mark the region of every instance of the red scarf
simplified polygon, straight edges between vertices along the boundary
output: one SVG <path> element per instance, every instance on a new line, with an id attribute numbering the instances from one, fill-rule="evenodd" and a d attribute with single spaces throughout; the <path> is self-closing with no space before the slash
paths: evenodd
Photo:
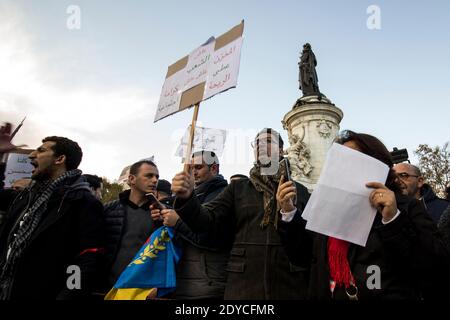
<path id="1" fill-rule="evenodd" d="M 336 287 L 343 285 L 347 288 L 352 284 L 354 284 L 354 280 L 351 271 L 347 257 L 348 253 L 349 246 L 349 242 L 335 238 L 329 237 L 328 240 L 328 261 L 330 272 L 330 280 L 334 280 Z"/>

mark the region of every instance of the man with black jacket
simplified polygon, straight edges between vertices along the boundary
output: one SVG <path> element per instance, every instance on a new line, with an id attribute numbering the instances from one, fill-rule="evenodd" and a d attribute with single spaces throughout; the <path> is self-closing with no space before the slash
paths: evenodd
<path id="1" fill-rule="evenodd" d="M 66 138 L 53 136 L 45 138 L 42 145 L 30 154 L 31 163 L 35 168 L 32 173 L 32 184 L 21 192 L 0 188 L 0 210 L 6 210 L 5 221 L 0 230 L 0 300 L 38 299 L 42 300 L 87 298 L 94 289 L 98 271 L 102 260 L 103 243 L 102 222 L 102 204 L 92 195 L 86 182 L 81 176 L 81 171 L 77 169 L 82 157 L 82 152 L 77 143 Z M 2 132 L 2 140 L 0 140 L 0 156 L 12 149 L 6 145 L 5 132 Z"/>
<path id="2" fill-rule="evenodd" d="M 259 132 L 254 143 L 256 163 L 250 172 L 250 178 L 232 181 L 217 198 L 203 206 L 193 191 L 194 177 L 191 173 L 184 172 L 176 175 L 172 182 L 172 190 L 176 197 L 174 206 L 181 218 L 195 232 L 210 232 L 230 235 L 234 237 L 229 262 L 227 266 L 228 275 L 224 299 L 306 299 L 308 279 L 308 268 L 296 267 L 290 264 L 281 242 L 277 229 L 281 216 L 280 212 L 303 211 L 309 196 L 307 189 L 303 186 L 292 181 L 283 183 L 284 169 L 279 163 L 282 157 L 283 140 L 275 130 L 268 128 Z M 276 195 L 280 185 L 284 191 L 277 202 Z"/>
<path id="3" fill-rule="evenodd" d="M 133 164 L 130 168 L 130 174 L 128 179 L 129 189 L 119 194 L 119 199 L 111 202 L 105 205 L 104 216 L 106 227 L 106 256 L 107 260 L 106 271 L 106 286 L 105 290 L 109 290 L 115 283 L 121 274 L 148 238 L 158 226 L 152 221 L 150 211 L 151 201 L 145 195 L 149 193 L 156 195 L 156 189 L 159 177 L 159 172 L 155 163 L 149 160 L 142 160 Z"/>
<path id="4" fill-rule="evenodd" d="M 165 225 L 175 228 L 176 241 L 182 248 L 183 253 L 177 267 L 177 285 L 175 299 L 223 299 L 227 277 L 226 268 L 228 261 L 233 237 L 231 233 L 204 232 L 198 233 L 193 232 L 174 210 L 163 210 L 161 217 L 159 210 L 152 210 L 153 218 L 163 217 Z M 214 152 L 202 150 L 194 153 L 190 167 L 194 177 L 195 187 L 194 191 L 200 203 L 205 204 L 215 199 L 229 183 L 219 173 L 219 160 Z"/>

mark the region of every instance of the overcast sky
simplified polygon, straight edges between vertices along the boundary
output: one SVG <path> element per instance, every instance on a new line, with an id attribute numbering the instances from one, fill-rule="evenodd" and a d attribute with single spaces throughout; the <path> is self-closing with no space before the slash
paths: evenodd
<path id="1" fill-rule="evenodd" d="M 0 0 L 0 121 L 18 122 L 27 115 L 27 121 L 13 142 L 36 148 L 44 136 L 61 135 L 78 141 L 85 152 L 81 168 L 85 172 L 117 179 L 123 167 L 137 160 L 154 155 L 162 177 L 170 180 L 181 168 L 180 159 L 174 156 L 180 138 L 191 120 L 192 110 L 184 111 L 154 124 L 153 119 L 167 67 L 213 36 L 218 36 L 245 18 L 244 38 L 238 87 L 202 103 L 199 116 L 199 125 L 229 130 L 221 170 L 226 178 L 235 173 L 248 174 L 253 158 L 250 142 L 257 131 L 264 127 L 272 127 L 280 131 L 287 142 L 287 133 L 282 129 L 281 120 L 301 95 L 298 89 L 298 58 L 304 42 L 310 42 L 318 60 L 317 68 L 320 90 L 345 112 L 340 128 L 375 134 L 389 147 L 408 148 L 410 155 L 419 144 L 441 145 L 450 140 L 450 107 L 447 96 L 450 88 L 450 6 L 448 1 L 372 1 L 356 0 L 326 1 L 267 1 L 255 0 L 215 2 L 209 1 L 74 1 L 49 1 Z M 374 4 L 381 10 L 380 30 L 372 30 L 367 27 L 367 8 Z M 81 12 L 80 29 L 71 30 L 67 26 L 67 8 L 72 5 L 78 6 Z"/>

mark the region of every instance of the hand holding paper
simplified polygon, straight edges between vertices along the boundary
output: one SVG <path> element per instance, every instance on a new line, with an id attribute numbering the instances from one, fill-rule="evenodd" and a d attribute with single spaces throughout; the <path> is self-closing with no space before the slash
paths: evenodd
<path id="1" fill-rule="evenodd" d="M 390 221 L 394 217 L 397 212 L 397 208 L 395 194 L 383 184 L 375 182 L 370 182 L 365 185 L 370 188 L 376 188 L 372 192 L 369 197 L 371 205 L 381 213 L 383 217 L 383 220 L 385 223 Z"/>

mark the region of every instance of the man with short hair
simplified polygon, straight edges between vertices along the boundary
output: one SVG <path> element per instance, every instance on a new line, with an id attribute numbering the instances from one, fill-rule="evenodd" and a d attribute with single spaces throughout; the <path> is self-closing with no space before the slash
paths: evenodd
<path id="1" fill-rule="evenodd" d="M 119 194 L 119 199 L 111 202 L 105 205 L 104 215 L 106 226 L 106 237 L 107 243 L 106 247 L 107 265 L 107 290 L 112 287 L 138 251 L 157 227 L 151 218 L 150 209 L 151 202 L 146 194 L 151 193 L 156 196 L 156 189 L 159 177 L 159 172 L 155 163 L 149 160 L 142 160 L 133 164 L 130 168 L 130 173 L 128 178 L 128 182 L 130 189 L 126 190 Z"/>
<path id="2" fill-rule="evenodd" d="M 29 155 L 34 169 L 32 173 L 32 184 L 20 193 L 14 190 L 0 190 L 0 210 L 6 210 L 6 220 L 0 231 L 0 300 L 37 299 L 47 300 L 62 299 L 87 298 L 95 288 L 95 282 L 102 258 L 103 243 L 102 214 L 103 206 L 92 194 L 81 176 L 81 171 L 77 169 L 82 157 L 82 150 L 76 142 L 63 137 L 52 136 L 42 140 L 43 144 Z M 3 152 L 8 152 L 8 147 L 0 142 L 0 159 Z"/>
<path id="3" fill-rule="evenodd" d="M 176 195 L 175 209 L 183 220 L 195 232 L 210 232 L 230 235 L 233 239 L 230 259 L 227 267 L 228 275 L 224 299 L 306 299 L 309 263 L 302 267 L 296 267 L 290 263 L 282 245 L 277 226 L 281 220 L 281 213 L 302 212 L 309 197 L 308 191 L 304 186 L 292 181 L 284 182 L 284 167 L 278 164 L 283 154 L 283 141 L 279 133 L 268 127 L 259 132 L 253 145 L 255 153 L 255 163 L 250 172 L 250 178 L 232 181 L 217 198 L 205 205 L 201 204 L 194 190 L 194 174 L 183 172 L 176 175 L 172 182 L 172 191 Z M 305 238 L 304 245 L 309 247 L 311 240 Z"/>
<path id="4" fill-rule="evenodd" d="M 450 205 L 450 201 L 437 197 L 431 186 L 426 183 L 418 167 L 407 163 L 399 163 L 394 166 L 394 169 L 400 180 L 402 187 L 402 192 L 406 195 L 423 201 L 428 213 L 435 223 L 437 224 L 444 210 Z"/>
<path id="5" fill-rule="evenodd" d="M 177 285 L 175 295 L 175 299 L 223 299 L 227 277 L 226 269 L 232 242 L 232 234 L 228 233 L 207 231 L 196 233 L 181 219 L 175 211 L 170 209 L 161 211 L 165 225 L 175 228 L 175 240 L 182 248 L 183 253 L 177 267 Z M 216 198 L 229 183 L 219 173 L 219 160 L 214 152 L 204 150 L 193 153 L 190 168 L 193 174 L 195 187 L 194 191 L 198 200 L 202 204 L 208 203 Z M 159 212 L 152 210 L 152 216 L 157 217 Z"/>

